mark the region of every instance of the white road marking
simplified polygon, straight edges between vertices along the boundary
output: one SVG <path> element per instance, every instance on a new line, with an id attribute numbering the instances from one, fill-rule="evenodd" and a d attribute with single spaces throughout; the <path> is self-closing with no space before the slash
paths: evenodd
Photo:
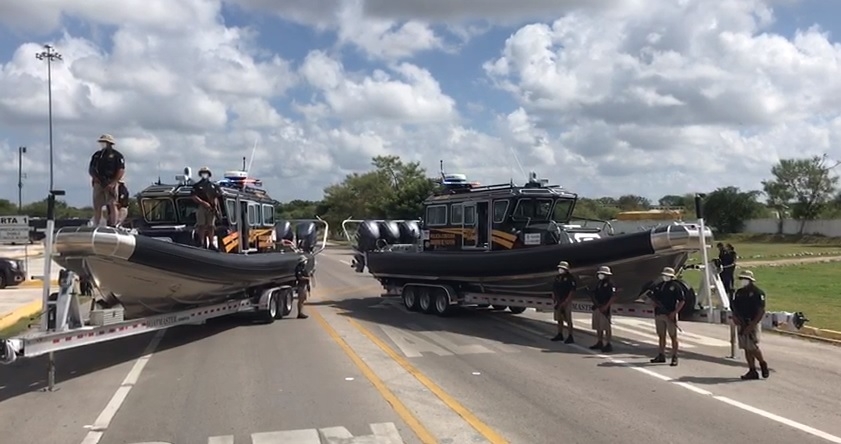
<path id="1" fill-rule="evenodd" d="M 136 384 L 139 377 L 164 335 L 166 330 L 159 330 L 154 336 L 144 351 L 142 356 L 138 359 L 104 409 L 97 418 L 82 442 L 82 444 L 96 444 L 101 440 L 102 436 L 129 393 L 132 387 Z"/>
<path id="2" fill-rule="evenodd" d="M 443 334 L 435 332 L 423 331 L 417 333 L 430 339 L 434 342 L 440 345 L 458 355 L 492 353 L 496 353 L 495 352 L 481 345 L 477 344 L 460 345 L 450 340 Z"/>
<path id="3" fill-rule="evenodd" d="M 256 433 L 251 434 L 252 444 L 321 444 L 321 440 L 317 429 L 307 429 L 303 430 L 296 430 Z"/>
<path id="4" fill-rule="evenodd" d="M 349 266 L 353 265 L 352 264 L 351 262 L 343 259 L 340 259 L 339 261 Z"/>
<path id="5" fill-rule="evenodd" d="M 234 444 L 234 436 L 232 435 L 228 435 L 224 436 L 220 436 L 210 437 L 208 440 L 208 444 Z"/>
<path id="6" fill-rule="evenodd" d="M 379 325 L 382 330 L 401 351 L 407 357 L 423 357 L 422 352 L 434 353 L 440 356 L 450 356 L 454 354 L 416 335 L 404 330 L 384 325 Z"/>

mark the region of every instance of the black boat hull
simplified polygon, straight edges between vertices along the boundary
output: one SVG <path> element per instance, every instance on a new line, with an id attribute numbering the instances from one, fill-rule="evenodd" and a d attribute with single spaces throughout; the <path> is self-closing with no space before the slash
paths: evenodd
<path id="1" fill-rule="evenodd" d="M 446 283 L 464 291 L 492 294 L 538 297 L 551 297 L 552 284 L 557 272 L 557 264 L 562 260 L 570 263 L 571 272 L 579 278 L 578 299 L 589 299 L 596 282 L 596 270 L 603 265 L 611 266 L 619 302 L 631 302 L 638 299 L 644 288 L 657 279 L 664 267 L 680 268 L 687 262 L 690 253 L 696 246 L 697 238 L 692 236 L 691 229 L 675 225 L 649 231 L 596 239 L 590 241 L 501 251 L 411 252 L 375 251 L 366 253 L 365 262 L 370 273 L 386 286 L 399 286 L 411 282 L 431 282 Z"/>
<path id="2" fill-rule="evenodd" d="M 109 302 L 116 302 L 124 306 L 126 319 L 176 311 L 189 307 L 217 303 L 238 294 L 245 297 L 248 289 L 274 285 L 293 285 L 295 281 L 295 270 L 301 260 L 308 259 L 310 269 L 315 268 L 315 257 L 301 253 L 263 253 L 251 255 L 227 254 L 141 236 L 123 233 L 110 228 L 83 228 L 62 230 L 56 235 L 54 260 L 60 265 L 83 276 L 88 276 Z"/>

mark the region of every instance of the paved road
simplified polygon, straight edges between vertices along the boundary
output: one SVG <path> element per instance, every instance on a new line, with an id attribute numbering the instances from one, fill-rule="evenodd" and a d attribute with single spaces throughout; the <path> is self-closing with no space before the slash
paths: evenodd
<path id="1" fill-rule="evenodd" d="M 837 421 L 841 371 L 841 348 L 768 334 L 763 337 L 773 372 L 769 380 L 742 382 L 743 364 L 725 358 L 729 351 L 726 329 L 708 325 L 683 325 L 684 358 L 678 368 L 647 364 L 655 334 L 649 322 L 616 318 L 617 333 L 622 339 L 611 356 L 592 355 L 585 348 L 549 342 L 549 315 L 529 311 L 520 315 L 490 311 L 464 312 L 445 319 L 403 311 L 396 300 L 381 297 L 373 279 L 352 273 L 343 252 L 330 251 L 322 258 L 309 320 L 286 319 L 267 326 L 229 320 L 171 330 L 161 337 L 144 336 L 59 355 L 60 391 L 49 394 L 33 391 L 43 385 L 43 361 L 35 360 L 0 369 L 0 442 L 55 443 L 268 443 L 369 442 L 515 443 L 686 442 L 744 441 L 781 442 L 841 442 L 841 424 Z M 588 346 L 593 338 L 580 330 L 578 344 Z"/>

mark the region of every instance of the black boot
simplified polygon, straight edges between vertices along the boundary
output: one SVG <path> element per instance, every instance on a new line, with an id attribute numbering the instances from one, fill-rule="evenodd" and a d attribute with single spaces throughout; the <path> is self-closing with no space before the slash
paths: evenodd
<path id="1" fill-rule="evenodd" d="M 573 344 L 575 342 L 572 335 L 569 335 L 564 342 L 566 344 Z"/>
<path id="2" fill-rule="evenodd" d="M 650 360 L 650 363 L 665 363 L 666 361 L 665 355 L 661 353 L 654 358 Z"/>
<path id="3" fill-rule="evenodd" d="M 601 349 L 602 352 L 608 353 L 613 351 L 612 345 L 610 343 L 606 343 Z"/>
<path id="4" fill-rule="evenodd" d="M 770 374 L 767 362 L 761 362 L 760 365 L 761 375 L 762 377 L 767 379 L 768 378 Z"/>
<path id="5" fill-rule="evenodd" d="M 559 333 L 550 339 L 550 340 L 554 342 L 561 341 L 564 339 L 562 333 Z"/>
<path id="6" fill-rule="evenodd" d="M 602 342 L 600 341 L 594 345 L 589 347 L 589 349 L 594 350 L 599 350 L 603 348 L 604 346 Z"/>
<path id="7" fill-rule="evenodd" d="M 741 376 L 742 381 L 743 380 L 754 380 L 759 379 L 759 375 L 756 370 L 757 369 L 750 369 L 747 373 Z"/>
<path id="8" fill-rule="evenodd" d="M 670 366 L 674 367 L 678 365 L 678 359 L 677 355 L 673 355 L 671 358 Z"/>

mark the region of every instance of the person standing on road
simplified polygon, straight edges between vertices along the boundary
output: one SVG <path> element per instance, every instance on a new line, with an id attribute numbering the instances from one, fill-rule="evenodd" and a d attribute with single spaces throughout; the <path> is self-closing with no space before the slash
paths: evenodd
<path id="1" fill-rule="evenodd" d="M 564 341 L 563 332 L 564 323 L 566 323 L 568 330 L 568 335 L 564 343 L 569 344 L 574 343 L 573 334 L 573 328 L 571 304 L 577 285 L 577 281 L 573 275 L 569 272 L 569 265 L 567 261 L 562 261 L 557 265 L 558 273 L 553 284 L 554 319 L 557 323 L 557 333 L 550 341 Z"/>
<path id="2" fill-rule="evenodd" d="M 215 232 L 216 217 L 219 212 L 219 198 L 222 194 L 219 186 L 210 180 L 212 173 L 208 167 L 202 167 L 199 171 L 200 180 L 193 185 L 191 194 L 192 198 L 198 205 L 196 212 L 196 232 L 198 236 L 201 248 L 213 249 L 213 243 L 212 239 Z"/>
<path id="3" fill-rule="evenodd" d="M 304 312 L 304 306 L 311 288 L 310 285 L 312 276 L 312 272 L 308 268 L 308 261 L 313 259 L 302 259 L 296 268 L 296 288 L 298 300 L 297 303 L 297 319 L 306 319 L 309 317 Z"/>
<path id="4" fill-rule="evenodd" d="M 596 331 L 597 337 L 597 343 L 589 348 L 593 350 L 600 350 L 603 352 L 609 352 L 613 351 L 611 343 L 612 338 L 611 315 L 611 307 L 615 300 L 615 287 L 611 279 L 612 273 L 608 266 L 601 266 L 597 272 L 597 276 L 598 282 L 593 293 L 593 309 L 592 328 Z"/>
<path id="5" fill-rule="evenodd" d="M 91 179 L 94 214 L 93 219 L 94 226 L 99 226 L 102 216 L 102 208 L 107 207 L 107 225 L 112 227 L 116 226 L 118 215 L 117 201 L 118 197 L 118 185 L 125 172 L 125 157 L 114 148 L 116 141 L 110 134 L 102 134 L 98 140 L 101 148 L 92 155 L 89 165 L 89 174 Z"/>
<path id="6" fill-rule="evenodd" d="M 769 378 L 769 368 L 759 347 L 760 339 L 760 323 L 765 313 L 765 294 L 756 284 L 756 280 L 752 271 L 744 271 L 739 276 L 741 286 L 734 294 L 732 305 L 732 318 L 737 330 L 739 348 L 744 350 L 749 370 L 741 379 L 746 380 L 752 380 L 759 379 L 759 375 L 756 369 L 756 360 L 760 365 L 760 370 L 763 378 Z"/>
<path id="7" fill-rule="evenodd" d="M 736 256 L 735 252 L 732 248 L 732 245 L 728 244 L 729 248 L 726 247 L 720 242 L 716 245 L 719 250 L 719 254 L 718 258 L 721 269 L 719 275 L 723 285 L 728 295 L 732 295 L 734 290 L 734 279 L 736 263 Z"/>
<path id="8" fill-rule="evenodd" d="M 649 362 L 654 363 L 665 363 L 666 333 L 670 336 L 672 348 L 671 366 L 678 366 L 678 351 L 679 345 L 677 335 L 678 328 L 677 324 L 678 314 L 685 304 L 686 297 L 684 287 L 675 281 L 675 269 L 666 266 L 661 273 L 663 280 L 652 289 L 650 297 L 654 304 L 655 325 L 659 340 L 659 346 L 658 355 Z"/>

